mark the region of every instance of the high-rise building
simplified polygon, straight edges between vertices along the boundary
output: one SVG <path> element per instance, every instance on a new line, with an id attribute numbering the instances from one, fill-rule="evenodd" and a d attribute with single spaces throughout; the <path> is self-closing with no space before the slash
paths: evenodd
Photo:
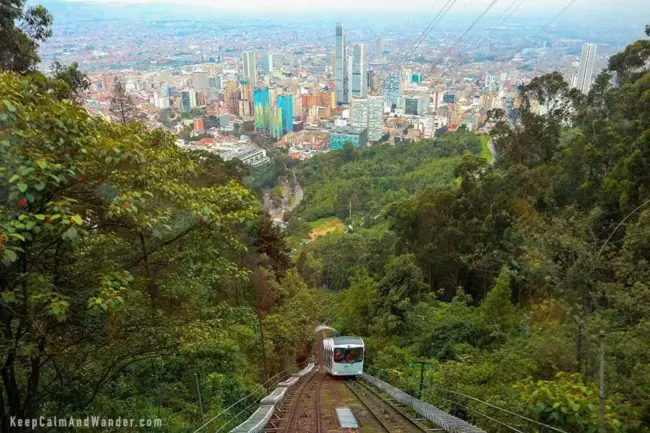
<path id="1" fill-rule="evenodd" d="M 183 112 L 189 112 L 191 109 L 191 95 L 195 92 L 192 92 L 188 90 L 185 90 L 181 92 L 180 107 L 180 111 Z"/>
<path id="2" fill-rule="evenodd" d="M 194 89 L 205 91 L 209 87 L 208 72 L 192 72 L 192 79 Z"/>
<path id="3" fill-rule="evenodd" d="M 277 107 L 281 110 L 282 116 L 282 124 L 283 132 L 286 133 L 293 132 L 293 98 L 291 94 L 282 94 L 277 96 Z"/>
<path id="4" fill-rule="evenodd" d="M 295 118 L 301 116 L 302 114 L 303 109 L 302 104 L 302 99 L 300 94 L 298 93 L 293 95 L 293 117 Z"/>
<path id="5" fill-rule="evenodd" d="M 383 116 L 384 104 L 383 97 L 379 96 L 372 96 L 365 98 L 353 98 L 351 105 L 351 124 L 355 127 L 367 129 L 368 141 L 379 141 L 383 134 Z"/>
<path id="6" fill-rule="evenodd" d="M 384 45 L 383 41 L 384 40 L 380 38 L 376 40 L 375 45 L 374 54 L 376 58 L 379 58 L 383 56 Z"/>
<path id="7" fill-rule="evenodd" d="M 375 71 L 371 69 L 367 71 L 367 87 L 370 91 L 374 91 L 376 87 L 376 80 Z"/>
<path id="8" fill-rule="evenodd" d="M 248 52 L 242 52 L 243 70 L 243 80 L 246 84 L 250 84 L 251 86 L 255 86 L 257 82 L 256 57 L 256 54 L 253 50 Z"/>
<path id="9" fill-rule="evenodd" d="M 235 82 L 231 81 L 224 89 L 224 100 L 227 107 L 230 113 L 238 115 L 239 111 L 239 101 L 241 98 L 241 91 Z"/>
<path id="10" fill-rule="evenodd" d="M 384 86 L 383 91 L 385 101 L 393 105 L 397 105 L 398 104 L 402 89 L 402 82 L 401 73 L 397 72 L 398 73 L 392 72 L 394 73 L 389 73 L 384 82 Z"/>
<path id="11" fill-rule="evenodd" d="M 215 84 L 215 88 L 218 90 L 223 90 L 224 86 L 224 76 L 221 74 L 217 75 L 216 75 L 214 79 Z"/>
<path id="12" fill-rule="evenodd" d="M 269 88 L 255 88 L 253 93 L 255 124 L 256 129 L 261 130 L 268 130 L 271 115 L 270 104 L 270 93 Z"/>
<path id="13" fill-rule="evenodd" d="M 240 84 L 241 92 L 241 97 L 242 99 L 246 99 L 250 101 L 253 100 L 253 93 L 254 87 L 252 84 L 248 84 L 247 80 L 243 80 Z"/>
<path id="14" fill-rule="evenodd" d="M 253 93 L 255 98 L 253 98 L 255 107 L 260 106 L 264 107 L 270 105 L 270 92 L 269 88 L 256 88 Z"/>
<path id="15" fill-rule="evenodd" d="M 425 114 L 426 110 L 427 103 L 425 98 L 417 97 L 406 97 L 405 100 L 405 115 L 420 115 Z"/>
<path id="16" fill-rule="evenodd" d="M 344 30 L 342 26 L 339 22 L 336 27 L 336 42 L 335 65 L 335 76 L 336 98 L 337 104 L 340 105 L 349 103 L 349 92 L 348 94 L 349 78 L 348 71 L 351 70 L 347 64 L 347 56 Z"/>
<path id="17" fill-rule="evenodd" d="M 368 118 L 368 98 L 353 98 L 351 102 L 351 112 L 350 117 L 351 125 L 356 127 L 367 128 Z"/>
<path id="18" fill-rule="evenodd" d="M 384 101 L 382 96 L 370 96 L 368 99 L 368 139 L 372 141 L 379 141 L 383 134 L 383 123 Z"/>
<path id="19" fill-rule="evenodd" d="M 353 51 L 352 72 L 352 97 L 365 97 L 367 94 L 367 84 L 366 67 L 365 56 L 366 48 L 364 44 L 355 44 Z"/>
<path id="20" fill-rule="evenodd" d="M 189 90 L 190 110 L 191 108 L 195 108 L 199 105 L 198 104 L 197 92 L 192 89 Z"/>
<path id="21" fill-rule="evenodd" d="M 238 101 L 238 115 L 243 118 L 246 117 L 251 117 L 253 114 L 251 107 L 251 101 L 246 99 L 243 99 Z"/>
<path id="22" fill-rule="evenodd" d="M 592 81 L 593 70 L 596 57 L 597 45 L 593 44 L 584 44 L 582 49 L 577 78 L 577 83 L 576 87 L 584 93 L 588 93 L 591 87 Z"/>
<path id="23" fill-rule="evenodd" d="M 353 50 L 346 47 L 346 57 L 345 68 L 346 66 L 345 74 L 345 78 L 344 97 L 348 104 L 349 104 L 352 98 L 353 64 Z"/>
<path id="24" fill-rule="evenodd" d="M 271 53 L 267 53 L 262 57 L 261 64 L 262 73 L 265 75 L 270 73 L 273 72 L 273 56 Z"/>

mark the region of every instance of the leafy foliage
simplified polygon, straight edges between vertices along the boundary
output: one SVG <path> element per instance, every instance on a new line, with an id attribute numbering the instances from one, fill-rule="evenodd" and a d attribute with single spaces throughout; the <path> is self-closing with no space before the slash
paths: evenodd
<path id="1" fill-rule="evenodd" d="M 135 105 L 131 97 L 127 94 L 124 82 L 117 78 L 116 77 L 114 86 L 113 95 L 110 105 L 110 112 L 120 123 L 125 124 L 134 120 L 136 116 Z"/>
<path id="2" fill-rule="evenodd" d="M 25 0 L 7 0 L 2 2 L 0 13 L 0 70 L 10 72 L 23 73 L 34 70 L 40 60 L 37 53 L 39 43 L 44 41 L 52 35 L 52 17 L 43 6 L 34 6 L 25 8 Z"/>
<path id="3" fill-rule="evenodd" d="M 259 202 L 239 182 L 243 168 L 201 153 L 187 154 L 174 144 L 174 137 L 159 130 L 150 132 L 138 123 L 112 124 L 90 116 L 82 107 L 49 91 L 53 83 L 40 74 L 26 77 L 2 74 L 0 78 L 0 252 L 0 318 L 3 328 L 0 350 L 3 355 L 2 386 L 2 431 L 9 431 L 9 416 L 24 417 L 101 413 L 105 416 L 168 417 L 163 431 L 187 431 L 201 422 L 195 396 L 195 372 L 200 380 L 208 415 L 217 413 L 253 389 L 264 377 L 302 354 L 310 325 L 318 311 L 307 288 L 288 271 L 290 264 L 282 235 L 259 209 Z M 275 341 L 281 338 L 293 351 L 280 350 Z"/>
<path id="4" fill-rule="evenodd" d="M 408 198 L 414 193 L 429 187 L 434 188 L 453 184 L 454 178 L 454 170 L 458 162 L 457 157 L 467 152 L 480 153 L 481 149 L 480 139 L 472 134 L 452 134 L 437 140 L 406 144 L 374 146 L 366 150 L 356 150 L 350 146 L 338 152 L 331 152 L 311 159 L 299 166 L 298 176 L 305 191 L 305 200 L 294 214 L 309 221 L 335 215 L 342 219 L 349 218 L 349 208 L 351 203 L 354 220 L 364 220 L 368 224 L 383 211 L 385 207 L 401 198 Z"/>
<path id="5" fill-rule="evenodd" d="M 351 198 L 365 219 L 363 230 L 320 238 L 301 249 L 297 265 L 304 278 L 315 274 L 316 283 L 336 292 L 328 314 L 341 332 L 363 335 L 367 342 L 369 363 L 406 391 L 418 392 L 419 369 L 407 367 L 412 360 L 427 360 L 433 367 L 423 374 L 428 385 L 423 398 L 493 431 L 499 426 L 494 421 L 475 415 L 486 408 L 467 394 L 569 431 L 594 431 L 598 428 L 599 330 L 606 332 L 606 431 L 648 432 L 650 345 L 650 299 L 647 282 L 650 187 L 648 150 L 650 145 L 650 77 L 646 39 L 633 44 L 611 58 L 609 70 L 598 76 L 588 96 L 571 89 L 558 72 L 538 77 L 521 89 L 521 102 L 515 121 L 507 120 L 502 111 L 490 113 L 497 123 L 492 133 L 498 157 L 494 166 L 479 157 L 480 149 L 461 156 L 450 150 L 417 158 L 417 163 L 440 164 L 444 157 L 457 157 L 447 182 L 428 182 L 432 188 L 404 188 L 382 176 L 390 166 L 378 155 L 392 155 L 395 173 L 408 172 L 412 167 L 406 155 L 423 152 L 423 143 L 406 143 L 400 147 L 328 155 L 298 167 L 308 194 L 297 215 L 307 218 L 336 214 L 345 218 L 343 205 Z M 384 214 L 388 220 L 372 226 L 368 215 Z M 348 179 L 353 179 L 354 188 L 346 189 Z M 519 422 L 503 417 L 501 422 Z"/>
<path id="6" fill-rule="evenodd" d="M 91 83 L 87 76 L 79 70 L 79 65 L 75 62 L 66 67 L 57 62 L 52 63 L 51 70 L 54 80 L 63 84 L 58 92 L 58 97 L 61 99 L 68 99 L 79 103 L 83 103 L 84 94 L 90 87 Z"/>

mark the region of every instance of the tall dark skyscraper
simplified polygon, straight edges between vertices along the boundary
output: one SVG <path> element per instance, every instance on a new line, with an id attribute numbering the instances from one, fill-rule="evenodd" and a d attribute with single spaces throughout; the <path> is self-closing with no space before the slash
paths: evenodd
<path id="1" fill-rule="evenodd" d="M 349 103 L 349 76 L 348 72 L 350 69 L 347 64 L 346 46 L 344 30 L 342 26 L 339 22 L 336 27 L 336 39 L 335 70 L 336 100 L 339 105 L 345 104 Z"/>
<path id="2" fill-rule="evenodd" d="M 365 57 L 366 53 L 366 48 L 364 44 L 355 44 L 353 52 L 352 75 L 352 97 L 365 97 L 367 94 L 367 86 L 366 63 Z"/>

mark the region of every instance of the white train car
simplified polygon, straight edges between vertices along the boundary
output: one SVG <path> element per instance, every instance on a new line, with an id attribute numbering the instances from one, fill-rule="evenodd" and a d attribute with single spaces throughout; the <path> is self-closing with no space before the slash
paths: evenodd
<path id="1" fill-rule="evenodd" d="M 323 339 L 323 364 L 328 372 L 333 376 L 357 376 L 363 374 L 364 348 L 364 343 L 362 339 L 357 337 L 353 337 L 343 336 L 343 337 L 329 338 Z"/>

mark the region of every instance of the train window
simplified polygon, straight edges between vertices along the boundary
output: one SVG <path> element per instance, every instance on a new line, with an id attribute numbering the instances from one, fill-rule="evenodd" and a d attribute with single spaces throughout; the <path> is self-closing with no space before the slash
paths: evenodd
<path id="1" fill-rule="evenodd" d="M 334 362 L 341 363 L 355 363 L 363 361 L 363 348 L 349 348 L 348 349 L 338 348 L 334 351 Z"/>

